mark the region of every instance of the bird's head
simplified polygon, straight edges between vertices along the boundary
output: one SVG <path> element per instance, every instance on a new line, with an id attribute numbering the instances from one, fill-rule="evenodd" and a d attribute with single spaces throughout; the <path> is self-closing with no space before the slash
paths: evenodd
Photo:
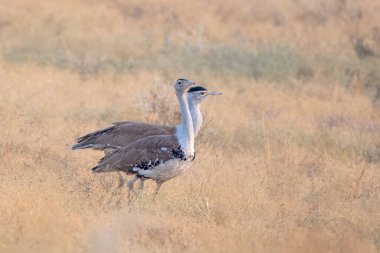
<path id="1" fill-rule="evenodd" d="M 179 79 L 175 81 L 174 86 L 174 87 L 177 92 L 184 93 L 187 89 L 188 91 L 188 88 L 195 85 L 195 83 L 186 79 Z"/>
<path id="2" fill-rule="evenodd" d="M 220 95 L 223 93 L 214 91 L 209 91 L 205 88 L 201 86 L 192 86 L 188 91 L 188 99 L 189 101 L 193 101 L 198 104 L 204 101 L 208 96 Z"/>

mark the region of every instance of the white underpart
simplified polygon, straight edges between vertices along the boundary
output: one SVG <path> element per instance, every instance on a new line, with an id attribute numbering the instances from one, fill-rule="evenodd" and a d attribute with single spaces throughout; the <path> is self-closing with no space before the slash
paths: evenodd
<path id="1" fill-rule="evenodd" d="M 193 124 L 186 96 L 182 93 L 178 92 L 176 92 L 177 98 L 178 98 L 181 110 L 182 121 L 180 125 L 177 127 L 176 131 L 176 135 L 180 144 L 181 148 L 185 154 L 185 156 L 193 156 L 194 154 L 194 133 Z"/>
<path id="2" fill-rule="evenodd" d="M 178 159 L 172 159 L 160 164 L 153 169 L 151 170 L 146 170 L 135 168 L 138 169 L 138 174 L 156 181 L 166 181 L 179 175 L 188 168 L 190 167 L 191 163 L 191 159 L 187 159 L 186 161 L 182 161 Z"/>

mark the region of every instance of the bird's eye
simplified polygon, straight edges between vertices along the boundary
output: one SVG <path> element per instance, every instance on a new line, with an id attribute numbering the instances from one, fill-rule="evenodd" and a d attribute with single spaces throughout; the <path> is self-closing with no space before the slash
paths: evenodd
<path id="1" fill-rule="evenodd" d="M 205 95 L 206 93 L 205 92 L 201 92 L 201 95 Z"/>

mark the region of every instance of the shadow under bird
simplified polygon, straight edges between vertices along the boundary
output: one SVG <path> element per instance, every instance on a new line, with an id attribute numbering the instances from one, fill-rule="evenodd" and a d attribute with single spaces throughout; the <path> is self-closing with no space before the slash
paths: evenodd
<path id="1" fill-rule="evenodd" d="M 189 108 L 187 99 L 186 92 L 191 86 L 195 86 L 194 82 L 184 79 L 178 79 L 174 84 L 176 95 L 180 105 L 182 122 L 176 127 L 175 132 L 167 135 L 155 135 L 141 138 L 130 144 L 106 155 L 93 169 L 94 172 L 102 172 L 121 171 L 135 175 L 128 182 L 128 187 L 130 191 L 135 193 L 133 186 L 134 182 L 140 178 L 141 180 L 150 179 L 154 180 L 157 184 L 155 192 L 157 194 L 163 182 L 179 175 L 189 166 L 194 157 L 194 129 L 192 119 Z"/>
<path id="2" fill-rule="evenodd" d="M 113 126 L 90 133 L 77 139 L 77 143 L 72 146 L 72 150 L 83 149 L 103 150 L 107 154 L 108 154 L 128 145 L 137 140 L 148 136 L 161 135 L 171 135 L 176 133 L 176 126 L 171 126 L 152 124 L 141 122 L 134 122 L 127 121 L 123 122 L 115 122 Z M 203 119 L 200 109 L 200 105 L 207 97 L 222 94 L 221 92 L 209 91 L 205 88 L 201 86 L 193 86 L 188 90 L 187 95 L 188 104 L 193 124 L 194 135 L 196 137 L 202 127 Z M 120 180 L 119 187 L 124 185 L 125 181 L 119 171 L 119 176 Z M 127 174 L 131 174 L 128 171 Z"/>

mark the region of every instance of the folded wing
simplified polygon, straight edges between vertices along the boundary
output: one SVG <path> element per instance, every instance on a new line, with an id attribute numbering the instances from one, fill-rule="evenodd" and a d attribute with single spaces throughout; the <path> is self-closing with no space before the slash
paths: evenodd
<path id="1" fill-rule="evenodd" d="M 157 135 L 155 136 L 149 136 L 138 140 L 132 143 L 131 144 L 105 156 L 104 158 L 100 160 L 97 166 L 93 168 L 93 172 L 126 171 L 124 172 L 134 173 L 133 168 L 146 169 L 153 169 L 154 167 L 171 159 L 179 159 L 183 158 L 179 143 L 175 135 Z"/>
<path id="2" fill-rule="evenodd" d="M 103 150 L 109 148 L 120 148 L 129 145 L 135 141 L 148 136 L 159 135 L 170 135 L 175 134 L 175 127 L 160 125 L 151 124 L 140 122 L 114 122 L 113 126 L 100 130 L 91 133 L 81 137 L 77 139 L 77 143 L 72 146 L 72 150 L 78 149 L 93 148 L 91 149 Z"/>

